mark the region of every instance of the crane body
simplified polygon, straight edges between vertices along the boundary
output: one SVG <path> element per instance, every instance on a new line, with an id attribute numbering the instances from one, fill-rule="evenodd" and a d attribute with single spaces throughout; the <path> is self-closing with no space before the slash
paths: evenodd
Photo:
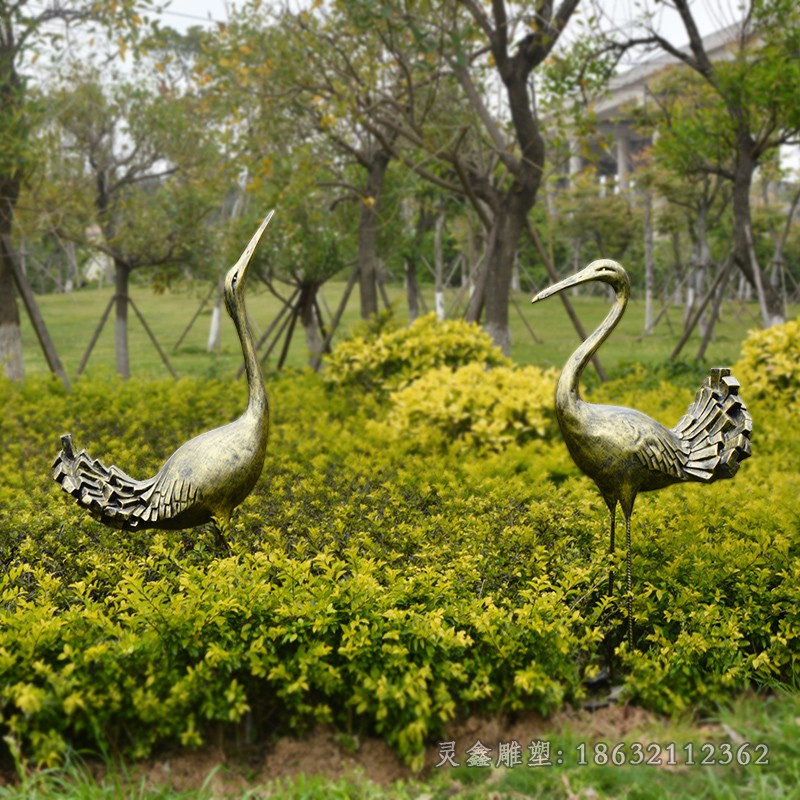
<path id="1" fill-rule="evenodd" d="M 126 530 L 153 528 L 171 530 L 189 528 L 213 521 L 219 542 L 227 547 L 225 535 L 233 510 L 247 497 L 260 476 L 265 459 L 269 428 L 269 402 L 244 305 L 244 287 L 247 271 L 256 247 L 271 217 L 272 211 L 262 223 L 238 261 L 227 273 L 224 286 L 225 304 L 240 337 L 248 383 L 248 405 L 238 420 L 195 436 L 176 450 L 152 478 L 143 480 L 133 478 L 115 466 L 107 467 L 83 450 L 76 453 L 71 434 L 61 436 L 62 448 L 53 465 L 54 479 L 95 518 L 107 525 Z"/>
<path id="2" fill-rule="evenodd" d="M 534 303 L 573 286 L 590 281 L 602 281 L 615 290 L 615 300 L 608 315 L 569 358 L 558 380 L 556 392 L 556 415 L 565 443 L 576 465 L 595 482 L 611 514 L 610 550 L 613 554 L 617 504 L 622 508 L 626 524 L 627 565 L 628 642 L 633 647 L 631 555 L 631 517 L 638 492 L 657 490 L 675 483 L 691 481 L 707 483 L 732 477 L 751 452 L 752 419 L 739 394 L 739 384 L 727 368 L 712 368 L 686 413 L 673 428 L 668 428 L 642 412 L 625 407 L 587 403 L 580 397 L 579 383 L 582 373 L 594 354 L 621 319 L 630 296 L 630 282 L 624 268 L 615 261 L 602 259 L 590 264 L 582 271 L 542 291 L 533 298 Z M 609 579 L 609 594 L 613 588 L 613 571 Z"/>

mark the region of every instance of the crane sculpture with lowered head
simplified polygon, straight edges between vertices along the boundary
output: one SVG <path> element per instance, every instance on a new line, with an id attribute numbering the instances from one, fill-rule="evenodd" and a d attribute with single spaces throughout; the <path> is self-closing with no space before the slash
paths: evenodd
<path id="1" fill-rule="evenodd" d="M 101 523 L 124 530 L 155 529 L 183 529 L 213 522 L 218 542 L 228 550 L 226 532 L 234 509 L 249 495 L 260 475 L 264 464 L 269 428 L 269 407 L 267 393 L 249 325 L 244 300 L 245 278 L 255 250 L 274 212 L 269 212 L 237 262 L 227 273 L 224 284 L 224 299 L 239 336 L 243 353 L 248 387 L 248 404 L 242 415 L 233 422 L 198 435 L 181 446 L 169 457 L 155 476 L 145 480 L 136 480 L 115 466 L 107 467 L 81 449 L 76 455 L 71 434 L 61 436 L 62 448 L 53 465 L 54 479 Z"/>
<path id="2" fill-rule="evenodd" d="M 621 319 L 630 296 L 630 281 L 624 268 L 614 260 L 600 259 L 591 263 L 583 270 L 538 293 L 533 299 L 535 303 L 573 286 L 592 281 L 609 284 L 615 292 L 615 302 L 606 318 L 569 358 L 557 382 L 555 407 L 559 426 L 568 449 L 576 465 L 595 482 L 610 512 L 610 550 L 613 554 L 617 503 L 622 508 L 626 524 L 628 644 L 633 649 L 631 542 L 631 516 L 638 492 L 659 489 L 678 482 L 694 481 L 706 483 L 733 477 L 742 461 L 751 455 L 752 418 L 738 393 L 739 384 L 727 368 L 712 368 L 686 413 L 673 429 L 668 428 L 641 412 L 629 408 L 588 403 L 580 398 L 579 380 L 587 364 Z M 609 580 L 609 595 L 613 588 L 613 570 Z"/>

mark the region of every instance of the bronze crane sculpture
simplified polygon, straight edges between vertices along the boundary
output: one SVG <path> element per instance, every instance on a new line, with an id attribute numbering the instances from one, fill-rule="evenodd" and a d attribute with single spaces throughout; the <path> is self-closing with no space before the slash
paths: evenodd
<path id="1" fill-rule="evenodd" d="M 233 511 L 251 491 L 261 473 L 264 462 L 269 428 L 269 409 L 267 393 L 248 322 L 244 299 L 245 278 L 254 252 L 274 212 L 270 212 L 254 235 L 238 261 L 227 273 L 224 284 L 225 304 L 237 330 L 243 352 L 248 388 L 248 405 L 238 420 L 199 435 L 179 447 L 167 460 L 155 476 L 146 480 L 136 480 L 115 466 L 107 467 L 81 450 L 76 455 L 71 434 L 61 436 L 62 448 L 53 465 L 54 479 L 100 522 L 115 528 L 134 530 L 151 528 L 177 530 L 213 522 L 218 543 L 228 550 L 226 532 Z"/>
<path id="2" fill-rule="evenodd" d="M 751 452 L 752 418 L 738 393 L 739 384 L 727 368 L 713 368 L 686 412 L 674 428 L 669 429 L 641 412 L 629 408 L 588 403 L 580 398 L 579 381 L 585 367 L 621 319 L 630 296 L 630 281 L 624 268 L 613 260 L 601 259 L 591 263 L 586 268 L 537 294 L 531 302 L 537 302 L 568 288 L 591 281 L 599 281 L 612 286 L 616 296 L 612 309 L 600 325 L 569 358 L 557 382 L 555 412 L 565 443 L 576 465 L 595 482 L 610 512 L 610 553 L 614 552 L 616 506 L 621 505 L 626 523 L 628 644 L 633 649 L 631 553 L 631 517 L 636 496 L 641 491 L 655 490 L 678 482 L 695 481 L 710 483 L 723 478 L 731 478 Z M 613 588 L 613 571 L 609 580 L 609 595 Z"/>

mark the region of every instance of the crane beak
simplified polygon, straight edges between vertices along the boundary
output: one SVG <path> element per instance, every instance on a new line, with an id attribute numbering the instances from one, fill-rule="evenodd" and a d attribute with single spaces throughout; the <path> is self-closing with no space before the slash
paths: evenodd
<path id="1" fill-rule="evenodd" d="M 569 277 L 543 290 L 533 297 L 531 302 L 536 303 L 566 289 L 587 281 L 593 279 L 592 276 L 585 274 L 585 270 Z"/>
<path id="2" fill-rule="evenodd" d="M 274 208 L 267 215 L 253 236 L 237 262 L 234 266 L 232 270 L 239 270 L 239 280 L 240 286 L 244 281 L 247 270 L 251 261 L 256 248 L 259 243 L 264 231 L 274 214 Z"/>
<path id="3" fill-rule="evenodd" d="M 598 281 L 608 284 L 617 292 L 623 291 L 628 295 L 630 291 L 630 283 L 626 272 L 619 263 L 610 259 L 597 259 L 577 273 L 551 286 L 540 292 L 531 300 L 535 303 L 573 286 L 592 281 Z"/>

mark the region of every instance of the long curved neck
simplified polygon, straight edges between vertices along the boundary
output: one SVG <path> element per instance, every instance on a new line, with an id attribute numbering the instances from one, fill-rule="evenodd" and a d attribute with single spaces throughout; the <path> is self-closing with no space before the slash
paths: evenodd
<path id="1" fill-rule="evenodd" d="M 254 415 L 258 418 L 262 419 L 267 427 L 269 423 L 269 410 L 268 397 L 253 338 L 250 329 L 245 305 L 243 297 L 235 302 L 232 318 L 240 339 L 244 360 L 245 371 L 247 379 L 249 396 L 247 409 L 246 413 Z"/>
<path id="2" fill-rule="evenodd" d="M 600 346 L 611 333 L 623 315 L 630 295 L 630 290 L 627 283 L 611 284 L 615 292 L 615 301 L 606 317 L 602 322 L 581 344 L 570 357 L 562 371 L 557 384 L 556 402 L 557 408 L 565 408 L 580 401 L 579 382 L 585 368 Z"/>

